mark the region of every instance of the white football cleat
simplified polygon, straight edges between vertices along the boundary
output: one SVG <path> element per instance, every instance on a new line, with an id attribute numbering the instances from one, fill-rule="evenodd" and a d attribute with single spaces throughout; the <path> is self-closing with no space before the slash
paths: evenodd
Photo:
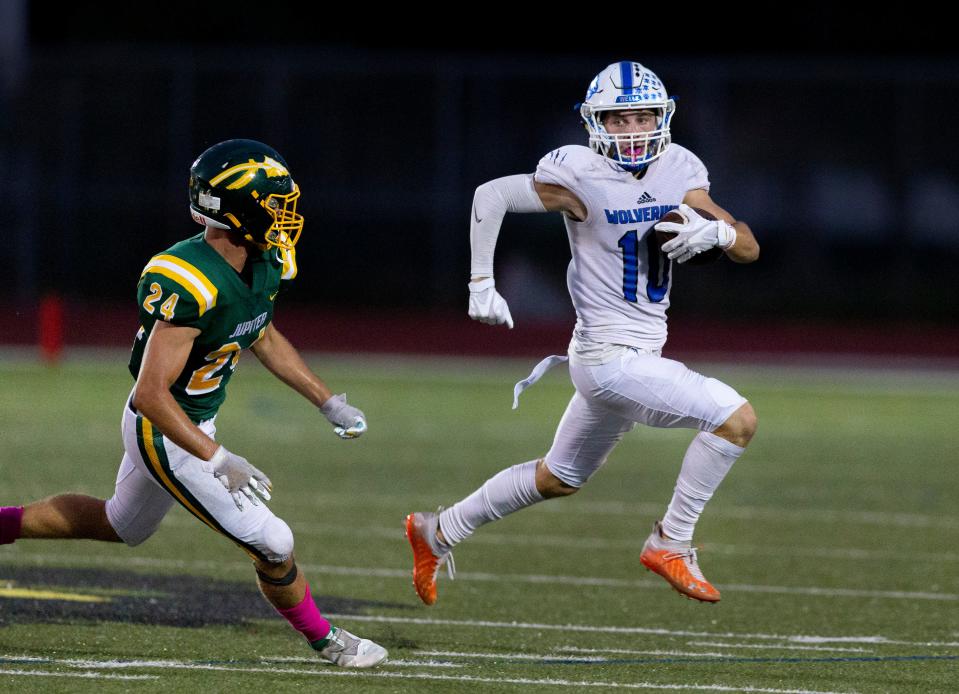
<path id="1" fill-rule="evenodd" d="M 387 650 L 381 646 L 367 639 L 362 639 L 341 628 L 334 627 L 331 633 L 327 638 L 328 642 L 326 646 L 318 651 L 321 657 L 333 664 L 341 667 L 354 668 L 371 668 L 387 660 L 388 654 Z"/>

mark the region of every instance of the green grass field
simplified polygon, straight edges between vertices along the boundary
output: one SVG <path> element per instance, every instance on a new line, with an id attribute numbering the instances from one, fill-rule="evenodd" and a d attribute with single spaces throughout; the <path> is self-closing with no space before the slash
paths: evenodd
<path id="1" fill-rule="evenodd" d="M 458 580 L 441 580 L 439 602 L 431 609 L 420 604 L 409 582 L 410 556 L 401 525 L 406 513 L 456 501 L 502 467 L 543 455 L 572 390 L 561 368 L 525 394 L 519 411 L 510 411 L 512 384 L 526 375 L 532 361 L 370 360 L 316 357 L 311 362 L 326 380 L 367 412 L 371 431 L 357 441 L 340 441 L 319 414 L 245 356 L 219 421 L 218 439 L 270 474 L 275 484 L 272 508 L 294 528 L 300 566 L 309 574 L 318 603 L 337 622 L 390 648 L 390 663 L 371 672 L 349 672 L 321 665 L 303 641 L 259 599 L 246 555 L 175 507 L 154 537 L 138 548 L 83 542 L 27 541 L 0 548 L 0 683 L 43 691 L 280 692 L 312 687 L 330 692 L 509 692 L 635 690 L 794 692 L 959 692 L 959 426 L 959 374 L 701 367 L 749 396 L 760 416 L 759 434 L 710 504 L 696 532 L 703 570 L 724 593 L 717 606 L 685 601 L 638 563 L 639 551 L 652 523 L 665 509 L 690 432 L 638 429 L 628 435 L 602 471 L 576 497 L 547 502 L 484 528 L 457 550 Z M 0 504 L 22 503 L 67 489 L 109 497 L 120 455 L 119 418 L 130 383 L 123 354 L 109 354 L 48 369 L 10 355 L 0 360 Z"/>

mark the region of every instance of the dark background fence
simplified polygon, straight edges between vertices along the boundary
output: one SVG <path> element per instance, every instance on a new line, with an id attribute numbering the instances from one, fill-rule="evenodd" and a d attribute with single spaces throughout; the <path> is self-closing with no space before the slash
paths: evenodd
<path id="1" fill-rule="evenodd" d="M 663 40 L 630 50 L 593 33 L 586 43 L 551 39 L 547 32 L 458 40 L 442 32 L 408 39 L 386 31 L 350 39 L 292 24 L 271 33 L 262 13 L 217 30 L 217 8 L 173 8 L 171 18 L 140 7 L 119 35 L 87 13 L 46 3 L 2 2 L 3 94 L 0 111 L 0 183 L 8 201 L 0 210 L 0 229 L 8 262 L 0 278 L 0 303 L 27 305 L 48 290 L 83 302 L 130 302 L 139 271 L 151 254 L 200 229 L 188 218 L 188 165 L 205 147 L 232 136 L 262 139 L 284 153 L 301 188 L 306 227 L 298 249 L 301 272 L 290 301 L 315 309 L 444 315 L 463 308 L 469 260 L 468 221 L 473 188 L 490 178 L 533 170 L 539 158 L 559 144 L 586 143 L 575 105 L 594 74 L 614 59 L 637 59 L 655 70 L 678 100 L 673 140 L 695 151 L 709 167 L 715 200 L 752 226 L 763 247 L 761 262 L 744 268 L 725 261 L 704 269 L 680 268 L 674 290 L 674 313 L 720 321 L 823 321 L 951 327 L 959 316 L 955 266 L 959 260 L 959 128 L 953 127 L 959 96 L 959 60 L 941 43 L 882 43 L 878 34 L 843 44 L 848 16 L 809 38 L 766 36 L 749 50 L 708 52 L 708 32 L 701 26 L 683 51 Z M 564 272 L 570 251 L 557 215 L 508 216 L 497 249 L 497 279 L 518 321 L 568 321 Z"/>

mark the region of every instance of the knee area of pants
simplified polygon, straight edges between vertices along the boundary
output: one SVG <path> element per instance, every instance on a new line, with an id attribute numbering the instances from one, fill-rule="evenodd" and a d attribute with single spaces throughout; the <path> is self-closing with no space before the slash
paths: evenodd
<path id="1" fill-rule="evenodd" d="M 146 541 L 151 536 L 147 534 L 143 534 L 135 536 L 121 534 L 120 532 L 114 529 L 125 545 L 131 547 L 135 547 Z"/>
<path id="2" fill-rule="evenodd" d="M 292 555 L 294 543 L 292 531 L 282 519 L 274 516 L 266 521 L 261 532 L 262 542 L 262 550 L 272 562 L 279 563 L 285 561 Z"/>
<path id="3" fill-rule="evenodd" d="M 156 528 L 141 528 L 135 533 L 132 528 L 118 527 L 122 525 L 115 517 L 117 515 L 113 506 L 114 499 L 112 498 L 106 501 L 105 508 L 105 512 L 107 523 L 111 526 L 113 530 L 126 546 L 133 547 L 137 546 L 143 543 L 155 532 Z"/>

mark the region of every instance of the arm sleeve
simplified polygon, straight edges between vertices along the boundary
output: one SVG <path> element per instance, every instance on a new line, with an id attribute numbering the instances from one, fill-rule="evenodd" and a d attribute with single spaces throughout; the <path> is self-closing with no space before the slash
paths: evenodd
<path id="1" fill-rule="evenodd" d="M 546 210 L 533 186 L 533 176 L 529 174 L 521 174 L 496 179 L 483 184 L 476 189 L 473 201 L 470 232 L 471 256 L 471 273 L 472 277 L 483 276 L 492 276 L 494 251 L 501 224 L 506 212 L 524 213 L 545 212 Z"/>

